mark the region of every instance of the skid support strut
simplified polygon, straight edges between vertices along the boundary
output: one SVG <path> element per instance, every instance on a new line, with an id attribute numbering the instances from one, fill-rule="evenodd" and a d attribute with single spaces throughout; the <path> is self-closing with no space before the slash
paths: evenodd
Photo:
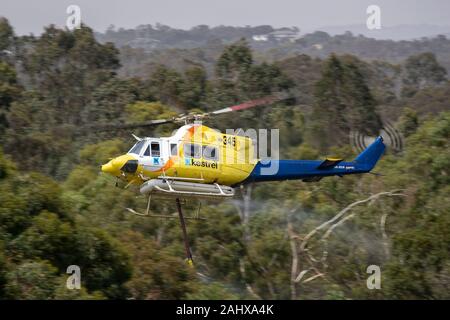
<path id="1" fill-rule="evenodd" d="M 176 198 L 176 202 L 179 215 L 180 222 L 183 234 L 184 243 L 185 247 L 187 262 L 190 266 L 193 266 L 193 260 L 189 244 L 186 228 L 185 220 L 182 211 L 180 200 L 179 198 Z"/>

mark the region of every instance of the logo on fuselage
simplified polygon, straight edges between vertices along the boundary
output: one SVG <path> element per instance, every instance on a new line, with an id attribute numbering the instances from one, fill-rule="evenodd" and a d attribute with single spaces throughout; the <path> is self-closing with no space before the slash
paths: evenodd
<path id="1" fill-rule="evenodd" d="M 212 161 L 196 160 L 192 158 L 186 158 L 185 161 L 185 165 L 190 166 L 194 166 L 207 168 L 218 169 L 218 163 L 214 161 Z"/>

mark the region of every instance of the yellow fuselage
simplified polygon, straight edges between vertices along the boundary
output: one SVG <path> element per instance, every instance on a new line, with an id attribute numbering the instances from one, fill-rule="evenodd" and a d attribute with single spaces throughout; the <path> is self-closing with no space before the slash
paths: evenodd
<path id="1" fill-rule="evenodd" d="M 136 152 L 133 148 L 126 154 L 113 159 L 102 167 L 102 171 L 123 179 L 131 183 L 140 185 L 146 180 L 165 176 L 167 177 L 186 178 L 199 183 L 216 183 L 231 186 L 239 183 L 248 177 L 257 163 L 254 147 L 251 138 L 235 135 L 224 134 L 203 125 L 186 125 L 179 129 L 174 136 L 160 139 L 146 138 L 139 142 L 142 147 Z"/>

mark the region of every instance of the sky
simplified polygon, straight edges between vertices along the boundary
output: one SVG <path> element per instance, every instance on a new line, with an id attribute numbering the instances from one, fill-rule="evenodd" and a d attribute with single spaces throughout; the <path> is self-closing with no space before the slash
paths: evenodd
<path id="1" fill-rule="evenodd" d="M 268 24 L 277 27 L 285 26 L 289 27 L 296 26 L 303 31 L 314 31 L 326 26 L 365 25 L 367 17 L 366 8 L 370 5 L 378 5 L 381 10 L 381 26 L 414 25 L 429 24 L 450 26 L 450 0 L 338 0 L 308 0 L 179 0 L 42 0 L 36 1 L 14 0 L 0 0 L 0 15 L 9 19 L 17 34 L 21 35 L 31 33 L 40 34 L 45 26 L 52 23 L 61 27 L 65 25 L 68 17 L 66 10 L 69 5 L 74 4 L 81 8 L 81 21 L 96 30 L 103 32 L 111 24 L 119 28 L 133 28 L 142 24 L 154 24 L 158 22 L 176 28 L 188 29 L 197 25 L 204 24 L 212 26 L 223 25 L 239 26 Z"/>

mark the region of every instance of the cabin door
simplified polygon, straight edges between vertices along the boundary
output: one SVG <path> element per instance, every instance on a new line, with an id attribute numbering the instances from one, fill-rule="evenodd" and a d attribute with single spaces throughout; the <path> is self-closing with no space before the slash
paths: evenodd
<path id="1" fill-rule="evenodd" d="M 145 170 L 154 171 L 161 169 L 165 164 L 163 146 L 161 140 L 150 140 L 144 151 L 140 156 L 141 160 Z"/>

